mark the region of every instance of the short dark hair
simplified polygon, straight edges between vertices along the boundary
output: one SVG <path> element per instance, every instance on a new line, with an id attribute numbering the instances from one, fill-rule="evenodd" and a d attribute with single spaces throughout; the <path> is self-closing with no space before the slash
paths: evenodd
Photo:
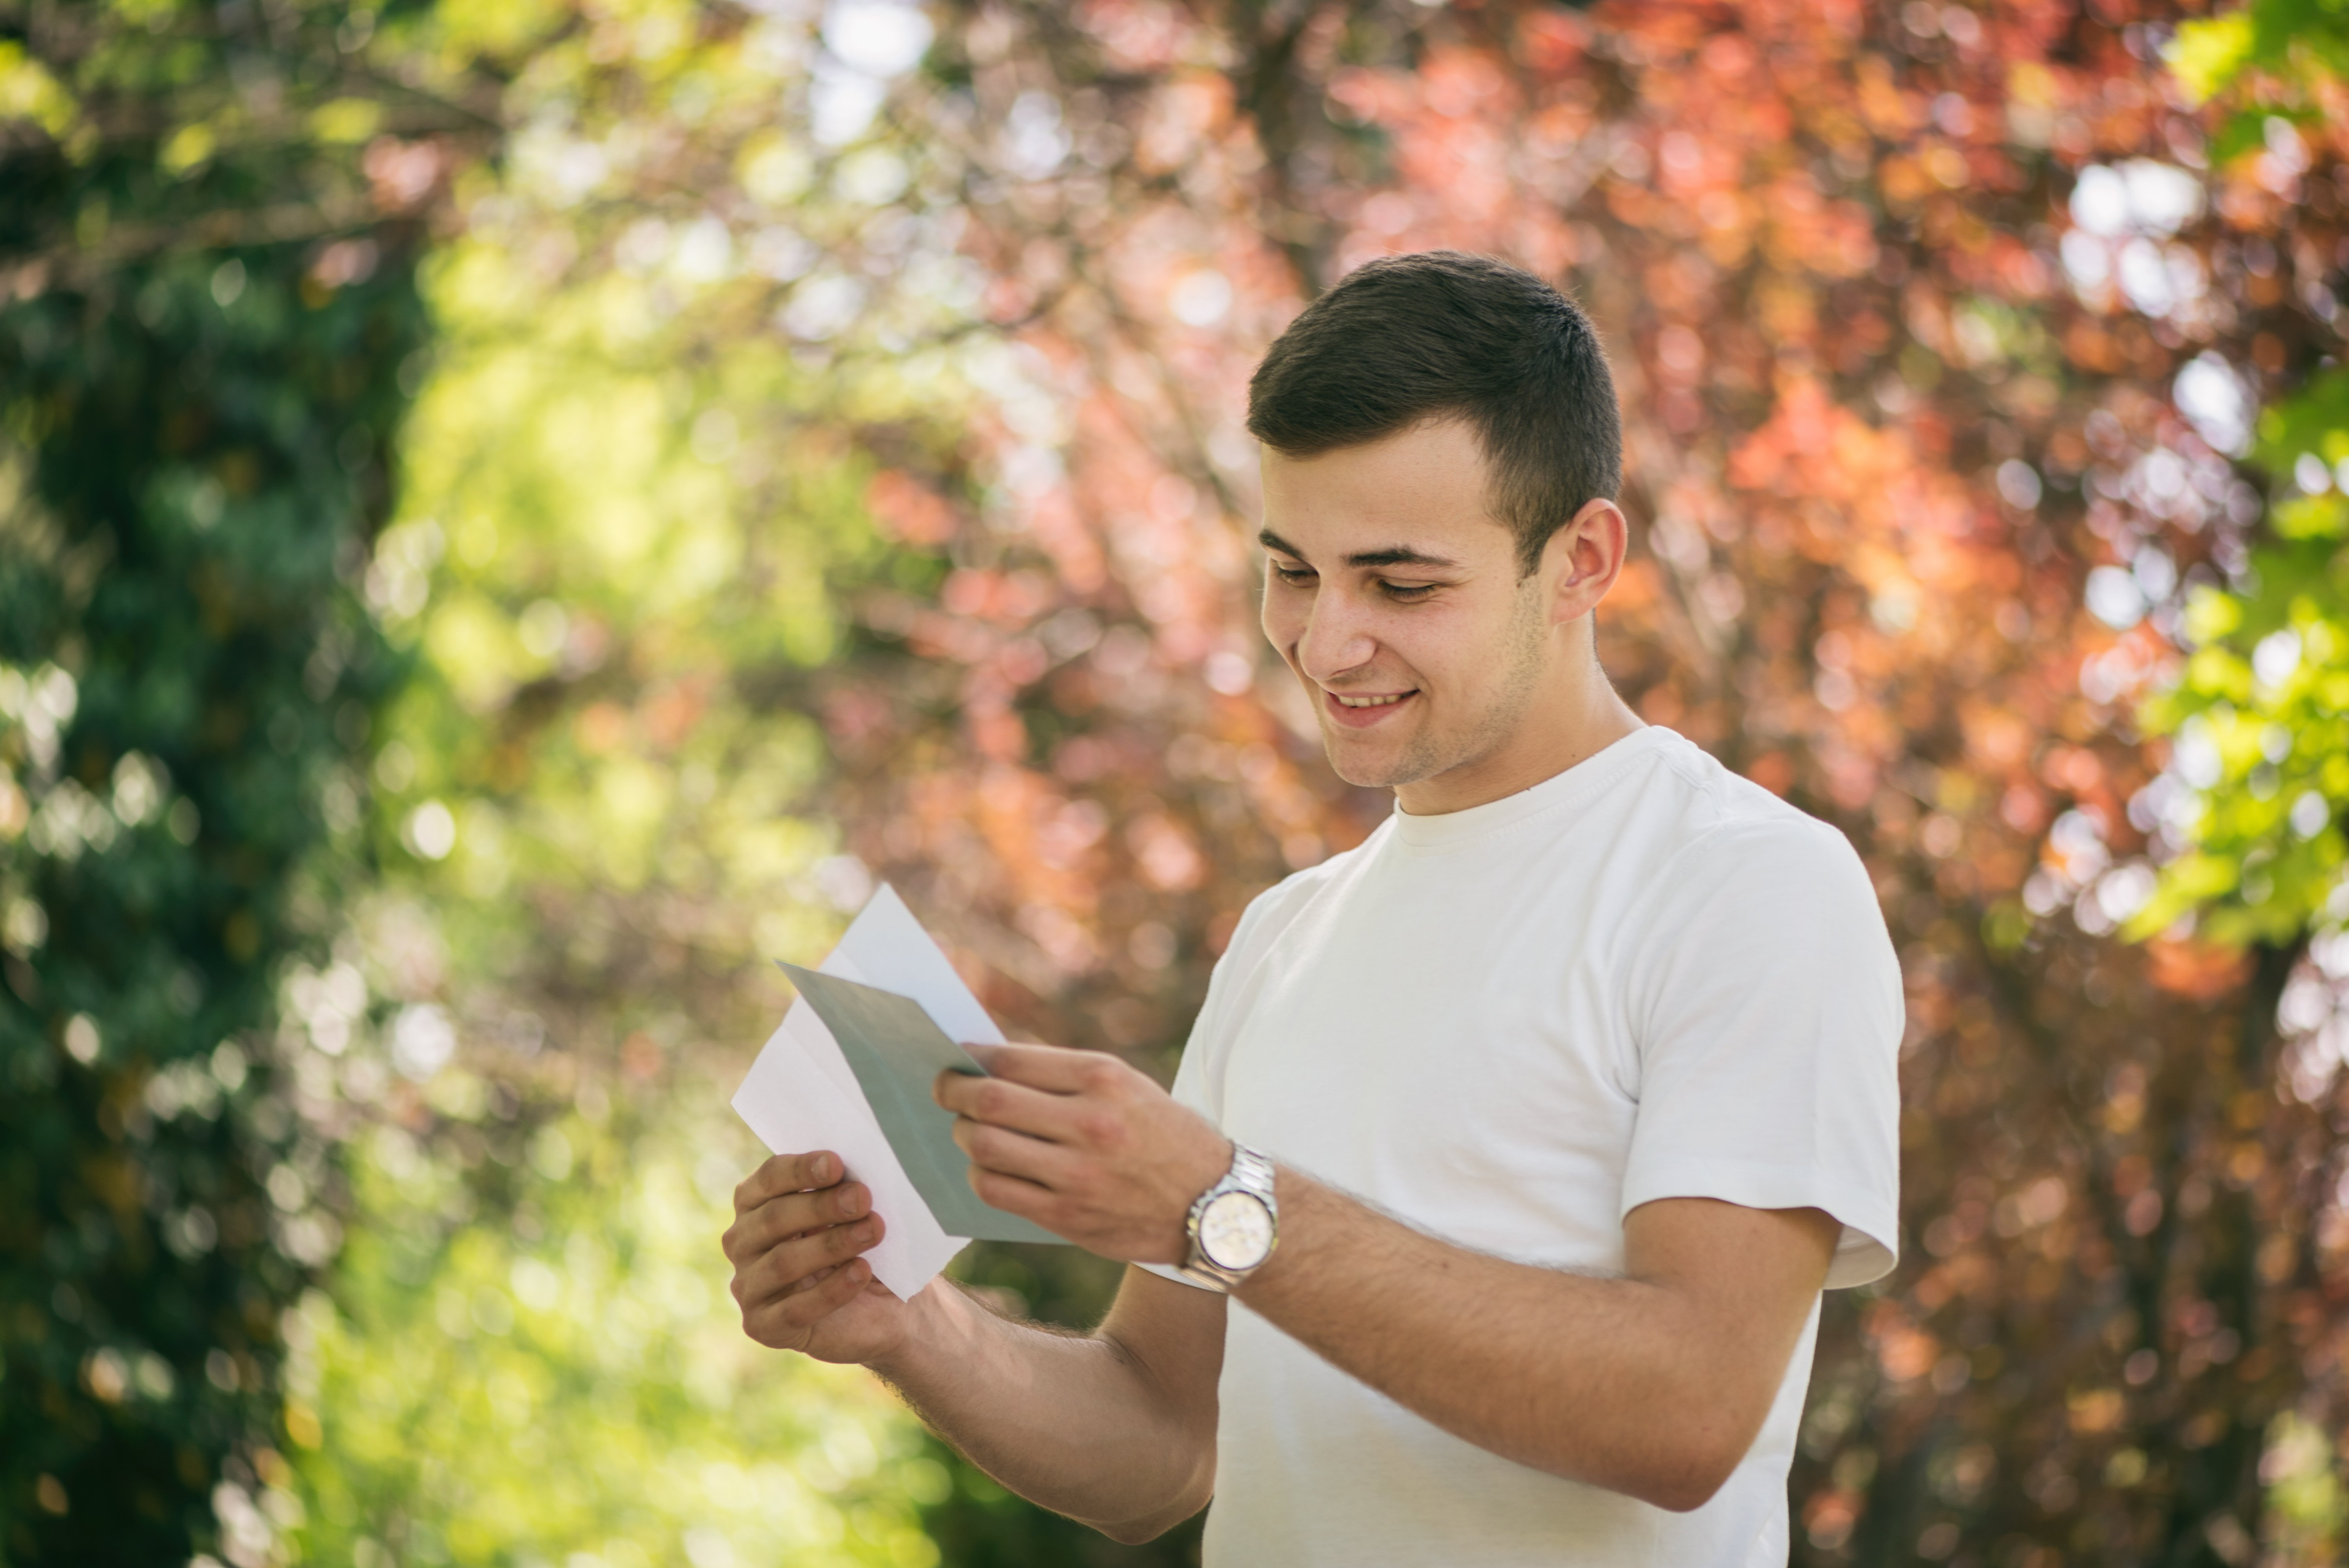
<path id="1" fill-rule="evenodd" d="M 1609 366 L 1588 316 L 1558 291 L 1527 272 L 1487 257 L 1442 251 L 1383 257 L 1362 265 L 1307 307 L 1272 345 L 1251 379 L 1247 428 L 1265 445 L 1288 457 L 1305 457 L 1373 441 L 1435 418 L 1464 418 L 1478 438 L 1493 478 L 1487 505 L 1516 537 L 1521 574 L 1533 572 L 1550 536 L 1592 499 L 1616 500 L 1622 474 L 1620 415 Z"/>

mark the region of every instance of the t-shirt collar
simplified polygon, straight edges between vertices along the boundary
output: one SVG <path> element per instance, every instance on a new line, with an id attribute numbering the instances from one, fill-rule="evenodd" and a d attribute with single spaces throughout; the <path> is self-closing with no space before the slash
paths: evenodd
<path id="1" fill-rule="evenodd" d="M 1687 744 L 1674 732 L 1660 725 L 1649 725 L 1613 742 L 1588 758 L 1523 790 L 1489 802 L 1452 812 L 1432 815 L 1413 815 L 1396 806 L 1392 818 L 1395 838 L 1415 849 L 1447 849 L 1456 847 L 1590 796 L 1612 784 L 1639 760 L 1675 743 Z"/>

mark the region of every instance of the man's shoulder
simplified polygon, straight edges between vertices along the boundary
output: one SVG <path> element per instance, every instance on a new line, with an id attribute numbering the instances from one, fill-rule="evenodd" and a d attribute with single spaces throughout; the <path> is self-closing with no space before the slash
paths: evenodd
<path id="1" fill-rule="evenodd" d="M 1723 982 L 1764 987 L 1802 974 L 1833 974 L 1840 984 L 1876 987 L 1899 1008 L 1899 975 L 1873 876 L 1844 832 L 1687 747 L 1701 762 L 1677 759 L 1688 794 L 1676 802 L 1637 903 L 1615 930 L 1628 984 L 1652 1006 L 1671 991 L 1699 995 Z"/>
<path id="2" fill-rule="evenodd" d="M 1661 815 L 1659 849 L 1663 882 L 1695 894 L 1728 883 L 1786 876 L 1846 882 L 1856 874 L 1865 882 L 1865 870 L 1855 849 L 1840 830 L 1735 772 L 1692 743 L 1676 738 L 1662 758 L 1672 787 L 1649 792 L 1649 806 Z"/>

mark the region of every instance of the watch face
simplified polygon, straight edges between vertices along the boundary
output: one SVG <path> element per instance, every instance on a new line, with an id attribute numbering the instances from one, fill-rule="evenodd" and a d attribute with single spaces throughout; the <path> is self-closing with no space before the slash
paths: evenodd
<path id="1" fill-rule="evenodd" d="M 1271 1216 L 1262 1201 L 1247 1191 L 1231 1191 L 1218 1196 L 1205 1208 L 1198 1223 L 1198 1243 L 1206 1260 L 1223 1269 L 1244 1270 L 1257 1266 L 1267 1256 L 1274 1241 Z"/>

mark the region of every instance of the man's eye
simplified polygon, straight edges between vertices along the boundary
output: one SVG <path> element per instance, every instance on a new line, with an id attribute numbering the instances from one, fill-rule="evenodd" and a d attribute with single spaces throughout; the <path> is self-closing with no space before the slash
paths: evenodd
<path id="1" fill-rule="evenodd" d="M 1432 595 L 1438 585 L 1430 583 L 1403 584 L 1382 581 L 1381 587 L 1390 599 L 1402 603 L 1412 603 L 1423 600 Z"/>
<path id="2" fill-rule="evenodd" d="M 1273 563 L 1271 569 L 1275 575 L 1285 583 L 1296 585 L 1310 582 L 1316 574 L 1309 568 L 1292 567 Z"/>

